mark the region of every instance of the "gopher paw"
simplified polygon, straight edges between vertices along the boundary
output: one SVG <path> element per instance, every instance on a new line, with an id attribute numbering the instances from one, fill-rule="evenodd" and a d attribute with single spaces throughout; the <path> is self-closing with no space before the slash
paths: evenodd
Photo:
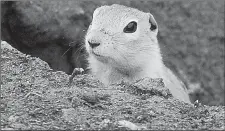
<path id="1" fill-rule="evenodd" d="M 69 78 L 69 86 L 71 84 L 73 79 L 75 76 L 76 75 L 83 74 L 84 70 L 83 68 L 74 68 L 74 69 L 70 77 Z"/>

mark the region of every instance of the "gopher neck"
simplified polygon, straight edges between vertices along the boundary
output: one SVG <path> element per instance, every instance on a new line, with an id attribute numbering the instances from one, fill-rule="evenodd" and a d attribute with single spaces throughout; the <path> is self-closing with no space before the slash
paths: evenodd
<path id="1" fill-rule="evenodd" d="M 92 71 L 93 76 L 94 75 L 102 82 L 106 85 L 107 85 L 120 82 L 123 80 L 127 81 L 132 82 L 139 79 L 146 77 L 156 78 L 160 78 L 160 77 L 162 74 L 163 63 L 161 59 L 155 59 L 145 63 L 143 66 L 138 69 L 123 70 L 115 68 L 111 66 L 100 62 L 94 58 L 90 56 L 89 61 L 90 67 Z"/>

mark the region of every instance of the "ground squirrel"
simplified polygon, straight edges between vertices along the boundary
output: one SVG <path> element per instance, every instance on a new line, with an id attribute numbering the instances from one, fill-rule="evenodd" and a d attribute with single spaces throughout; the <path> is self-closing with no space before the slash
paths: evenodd
<path id="1" fill-rule="evenodd" d="M 171 92 L 174 97 L 185 102 L 190 103 L 190 100 L 186 89 L 183 83 L 173 74 L 171 70 L 164 65 L 157 38 L 158 26 L 152 14 L 143 12 L 136 9 L 116 4 L 109 6 L 102 6 L 96 9 L 93 14 L 93 19 L 90 25 L 85 38 L 85 45 L 86 49 L 89 54 L 88 63 L 89 61 L 89 66 L 93 75 L 97 77 L 100 81 L 107 85 L 120 82 L 122 80 L 132 82 L 145 77 L 156 78 L 163 78 L 165 85 Z"/>

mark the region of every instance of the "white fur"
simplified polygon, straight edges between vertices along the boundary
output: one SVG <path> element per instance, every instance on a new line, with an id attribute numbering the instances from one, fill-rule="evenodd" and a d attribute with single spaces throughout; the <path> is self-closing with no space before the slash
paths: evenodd
<path id="1" fill-rule="evenodd" d="M 149 13 L 145 13 L 136 9 L 114 4 L 110 6 L 103 6 L 96 9 L 93 14 L 93 18 L 92 23 L 89 27 L 85 40 L 86 48 L 89 54 L 89 65 L 93 74 L 101 81 L 106 85 L 119 82 L 123 80 L 131 82 L 145 77 L 156 78 L 163 78 L 164 82 L 166 86 L 170 90 L 174 97 L 183 101 L 190 103 L 190 101 L 186 90 L 183 84 L 163 63 L 157 39 L 158 28 L 152 32 L 150 29 L 151 24 L 149 23 L 149 19 L 156 23 L 153 16 Z M 137 21 L 137 30 L 133 33 L 124 33 L 123 30 L 126 25 L 132 21 Z M 87 42 L 90 41 L 93 43 L 101 43 L 98 47 L 92 49 Z"/>

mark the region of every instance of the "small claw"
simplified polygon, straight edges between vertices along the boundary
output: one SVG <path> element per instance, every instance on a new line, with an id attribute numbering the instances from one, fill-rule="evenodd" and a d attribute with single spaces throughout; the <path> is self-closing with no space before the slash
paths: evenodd
<path id="1" fill-rule="evenodd" d="M 69 78 L 69 86 L 71 84 L 74 77 L 79 74 L 83 74 L 84 70 L 83 68 L 74 68 L 74 69 L 70 77 Z"/>

